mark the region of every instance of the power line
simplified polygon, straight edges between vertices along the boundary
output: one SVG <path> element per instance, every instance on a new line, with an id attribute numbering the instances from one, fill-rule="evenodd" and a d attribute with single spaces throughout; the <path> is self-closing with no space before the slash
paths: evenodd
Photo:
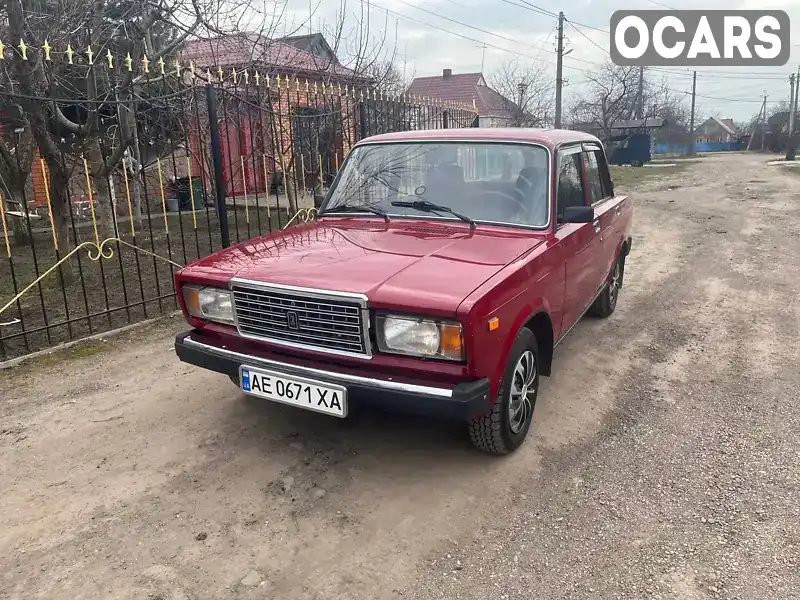
<path id="1" fill-rule="evenodd" d="M 547 35 L 542 45 L 538 47 L 538 51 L 539 50 L 534 58 L 535 61 L 538 61 L 544 48 L 548 43 L 551 35 L 553 34 L 557 27 L 557 22 Z"/>
<path id="2" fill-rule="evenodd" d="M 766 74 L 762 72 L 741 72 L 736 75 L 728 75 L 723 72 L 711 71 L 698 71 L 698 74 L 708 77 L 711 76 L 722 79 L 740 79 L 743 77 L 750 79 L 762 79 L 769 80 L 774 78 L 776 80 L 784 80 L 787 75 L 775 73 Z M 584 24 L 568 19 L 566 19 L 575 30 L 585 39 L 605 53 L 610 55 L 610 52 L 593 40 L 578 28 L 583 28 L 597 31 L 609 34 L 608 30 L 602 29 Z M 649 70 L 656 72 L 660 72 L 677 75 L 691 76 L 691 71 L 687 70 L 686 72 L 672 70 L 667 68 L 659 67 L 650 67 Z M 588 61 L 580 61 L 589 64 L 595 64 Z"/>
<path id="3" fill-rule="evenodd" d="M 547 37 L 538 54 L 534 56 L 513 50 L 472 37 L 380 6 L 386 13 L 480 45 L 523 58 L 545 62 L 552 65 L 553 61 L 540 59 L 540 55 L 552 32 Z M 524 44 L 524 42 L 483 29 L 411 4 L 403 0 L 396 0 L 402 4 L 406 5 L 450 22 L 490 36 L 517 44 Z M 699 98 L 715 100 L 731 103 L 760 103 L 764 100 L 720 97 L 711 95 L 695 94 Z M 608 51 L 601 47 L 582 32 L 577 27 L 595 30 L 607 33 L 607 31 L 573 21 L 569 21 L 575 30 L 593 44 L 608 54 Z M 720 75 L 713 72 L 701 73 L 705 77 L 713 77 L 723 79 L 740 79 L 744 77 L 751 79 L 757 79 L 760 74 L 741 73 L 741 77 Z M 518 4 L 510 0 L 502 0 L 507 3 L 543 14 L 549 17 L 554 15 L 530 3 Z M 592 66 L 601 68 L 605 65 L 571 56 L 564 56 L 571 60 Z M 667 73 L 674 75 L 683 76 L 688 73 L 653 67 L 651 71 Z M 592 71 L 565 64 L 564 67 L 586 75 L 592 74 Z M 690 92 L 667 87 L 666 89 L 677 94 L 690 95 Z M 781 75 L 779 79 L 784 79 L 786 75 Z M 455 4 L 454 0 L 448 0 Z"/>
<path id="4" fill-rule="evenodd" d="M 535 5 L 531 3 L 526 0 L 518 0 L 518 2 L 514 2 L 510 0 L 501 0 L 508 4 L 547 16 L 554 18 L 558 18 L 557 14 Z"/>
<path id="5" fill-rule="evenodd" d="M 472 42 L 481 46 L 485 44 L 487 48 L 491 48 L 503 52 L 522 58 L 536 60 L 550 64 L 554 64 L 552 60 L 545 60 L 520 52 L 506 48 L 460 33 L 454 31 L 392 10 L 384 6 L 380 6 L 381 10 L 397 17 L 465 40 Z M 588 71 L 565 65 L 570 68 L 585 74 L 590 73 Z"/>
<path id="6" fill-rule="evenodd" d="M 596 47 L 606 53 L 610 55 L 609 51 L 604 48 L 597 43 L 585 34 L 568 19 L 565 19 L 576 32 Z"/>
<path id="7" fill-rule="evenodd" d="M 477 27 L 468 24 L 453 18 L 429 10 L 402 0 L 393 0 L 393 1 L 426 13 L 472 30 L 492 36 L 502 40 L 517 44 L 527 45 L 525 42 L 505 36 Z"/>
<path id="8" fill-rule="evenodd" d="M 404 0 L 395 0 L 402 4 L 450 22 L 487 35 L 516 44 L 525 45 L 525 42 L 480 28 L 461 21 L 412 4 Z M 380 7 L 390 13 L 470 41 L 524 58 L 533 58 L 533 60 L 540 60 L 540 56 L 533 57 L 482 41 L 471 38 L 426 22 L 417 20 L 384 7 Z M 787 76 L 783 74 L 767 74 L 749 72 L 736 75 L 724 75 L 713 71 L 704 72 L 698 72 L 703 78 L 712 77 L 723 79 L 740 79 L 745 76 L 749 79 L 782 80 Z M 598 44 L 578 28 L 580 27 L 605 33 L 609 31 L 567 19 L 566 18 L 575 31 L 593 45 L 607 54 L 610 52 Z M 524 0 L 518 0 L 522 5 L 512 0 L 503 0 L 503 2 L 550 17 L 557 18 L 557 14 L 553 13 Z M 651 66 L 650 71 L 682 76 L 688 76 L 688 72 L 675 71 L 668 69 Z M 595 67 L 601 67 L 604 65 L 572 56 L 568 56 L 569 59 Z M 565 65 L 566 67 L 579 72 L 588 73 L 588 71 Z M 456 5 L 460 4 L 452 0 L 447 0 Z M 545 61 L 552 65 L 552 61 Z"/>
<path id="9" fill-rule="evenodd" d="M 648 0 L 648 2 L 652 3 L 652 4 L 666 8 L 672 10 L 679 10 L 671 6 L 665 4 L 656 0 Z"/>

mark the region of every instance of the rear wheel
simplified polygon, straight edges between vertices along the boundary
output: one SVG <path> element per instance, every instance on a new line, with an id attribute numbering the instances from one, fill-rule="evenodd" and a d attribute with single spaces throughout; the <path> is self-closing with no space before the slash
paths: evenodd
<path id="1" fill-rule="evenodd" d="M 607 318 L 614 312 L 622 283 L 624 264 L 624 257 L 620 255 L 616 261 L 609 276 L 608 282 L 601 293 L 590 308 L 589 313 L 594 316 L 602 318 Z"/>
<path id="2" fill-rule="evenodd" d="M 489 413 L 472 419 L 469 423 L 470 436 L 474 445 L 482 451 L 495 454 L 508 454 L 520 446 L 524 442 L 530 428 L 538 391 L 539 377 L 539 357 L 536 336 L 528 329 L 523 327 L 518 334 L 511 352 L 502 380 L 498 397 Z"/>

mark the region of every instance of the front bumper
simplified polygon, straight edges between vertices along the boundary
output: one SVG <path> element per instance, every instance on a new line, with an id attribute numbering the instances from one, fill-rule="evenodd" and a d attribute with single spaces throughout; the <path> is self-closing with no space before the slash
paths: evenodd
<path id="1" fill-rule="evenodd" d="M 240 365 L 247 365 L 266 369 L 276 372 L 344 386 L 348 389 L 349 406 L 370 405 L 416 414 L 453 419 L 468 419 L 487 412 L 491 409 L 489 380 L 484 378 L 473 382 L 459 384 L 452 387 L 438 387 L 408 383 L 386 379 L 379 379 L 288 363 L 241 353 L 200 341 L 200 335 L 193 331 L 178 334 L 175 341 L 176 354 L 181 361 L 238 378 Z"/>

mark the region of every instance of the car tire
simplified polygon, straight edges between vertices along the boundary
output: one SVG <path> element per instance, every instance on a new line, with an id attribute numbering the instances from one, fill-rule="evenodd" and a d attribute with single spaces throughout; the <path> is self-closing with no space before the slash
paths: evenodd
<path id="1" fill-rule="evenodd" d="M 620 255 L 615 262 L 614 266 L 609 274 L 608 280 L 601 293 L 596 299 L 589 310 L 589 314 L 601 318 L 608 318 L 615 310 L 623 280 L 624 268 L 624 257 Z"/>
<path id="2" fill-rule="evenodd" d="M 468 425 L 470 436 L 475 447 L 487 453 L 503 455 L 513 452 L 524 442 L 531 426 L 533 412 L 538 394 L 539 376 L 539 357 L 537 340 L 532 331 L 522 327 L 515 340 L 502 379 L 498 396 L 489 413 L 473 418 Z M 513 390 L 520 391 L 512 397 Z"/>

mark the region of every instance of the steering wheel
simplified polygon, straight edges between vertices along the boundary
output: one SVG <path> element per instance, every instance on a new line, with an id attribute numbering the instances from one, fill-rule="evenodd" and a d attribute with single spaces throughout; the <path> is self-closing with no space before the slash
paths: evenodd
<path id="1" fill-rule="evenodd" d="M 505 201 L 509 201 L 513 202 L 519 206 L 520 211 L 526 218 L 530 217 L 531 208 L 527 206 L 517 198 L 511 195 L 494 190 L 482 190 L 477 192 L 473 196 L 473 198 L 480 198 L 484 196 L 490 197 L 491 196 L 496 196 L 501 198 Z"/>

